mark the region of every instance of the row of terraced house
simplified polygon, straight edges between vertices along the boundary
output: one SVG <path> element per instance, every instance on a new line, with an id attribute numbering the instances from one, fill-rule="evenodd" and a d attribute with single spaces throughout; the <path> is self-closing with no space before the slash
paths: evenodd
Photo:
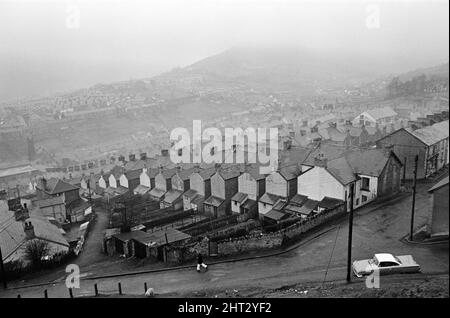
<path id="1" fill-rule="evenodd" d="M 393 194 L 400 190 L 402 171 L 402 161 L 388 148 L 364 148 L 338 145 L 331 143 L 321 142 L 309 147 L 290 147 L 279 152 L 278 169 L 268 174 L 261 174 L 259 164 L 221 164 L 201 165 L 183 164 L 166 167 L 156 167 L 145 160 L 136 161 L 133 166 L 139 168 L 130 170 L 118 165 L 109 172 L 95 177 L 91 176 L 93 188 L 101 195 L 111 197 L 127 193 L 146 195 L 151 199 L 159 202 L 160 208 L 171 208 L 175 210 L 193 210 L 219 217 L 234 214 L 248 214 L 275 223 L 293 216 L 300 216 L 305 218 L 344 203 L 350 208 L 350 193 L 354 193 L 353 208 L 358 208 L 380 197 Z"/>

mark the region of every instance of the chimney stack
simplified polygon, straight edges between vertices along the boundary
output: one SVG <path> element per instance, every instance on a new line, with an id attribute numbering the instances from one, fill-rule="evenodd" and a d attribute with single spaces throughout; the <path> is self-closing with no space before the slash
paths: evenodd
<path id="1" fill-rule="evenodd" d="M 326 168 L 327 166 L 327 160 L 322 153 L 319 153 L 314 159 L 314 164 L 319 167 L 323 167 Z"/>
<path id="2" fill-rule="evenodd" d="M 161 155 L 164 157 L 168 157 L 169 155 L 169 150 L 167 149 L 162 149 L 161 151 Z"/>
<path id="3" fill-rule="evenodd" d="M 29 221 L 24 223 L 24 229 L 26 240 L 31 240 L 35 238 L 34 226 L 32 225 L 31 221 Z"/>

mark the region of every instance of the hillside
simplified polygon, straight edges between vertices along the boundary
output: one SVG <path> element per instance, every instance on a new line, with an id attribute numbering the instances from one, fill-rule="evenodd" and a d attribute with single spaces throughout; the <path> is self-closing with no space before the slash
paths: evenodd
<path id="1" fill-rule="evenodd" d="M 348 84 L 370 81 L 377 77 L 393 73 L 407 70 L 404 63 L 381 56 L 365 56 L 357 53 L 332 50 L 315 50 L 303 48 L 233 48 L 216 55 L 206 58 L 186 67 L 169 72 L 154 78 L 166 80 L 179 80 L 183 78 L 196 78 L 206 86 L 215 86 L 240 85 L 259 90 L 275 92 L 280 91 L 295 91 L 301 94 L 314 94 L 318 90 L 340 88 Z"/>

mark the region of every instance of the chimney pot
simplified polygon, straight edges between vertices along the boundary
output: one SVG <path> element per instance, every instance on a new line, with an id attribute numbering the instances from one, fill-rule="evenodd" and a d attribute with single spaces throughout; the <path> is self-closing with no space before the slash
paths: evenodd
<path id="1" fill-rule="evenodd" d="M 24 229 L 25 235 L 27 240 L 31 240 L 35 238 L 34 226 L 32 225 L 31 221 L 24 223 Z"/>

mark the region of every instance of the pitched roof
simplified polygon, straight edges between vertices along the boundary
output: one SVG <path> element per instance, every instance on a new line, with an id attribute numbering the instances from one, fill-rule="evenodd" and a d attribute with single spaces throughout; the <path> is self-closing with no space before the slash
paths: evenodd
<path id="1" fill-rule="evenodd" d="M 244 193 L 238 192 L 231 198 L 232 201 L 236 201 L 240 203 L 242 203 L 248 196 L 249 195 Z"/>
<path id="2" fill-rule="evenodd" d="M 2 247 L 2 256 L 4 261 L 8 262 L 14 260 L 22 259 L 24 256 L 24 246 L 27 241 L 25 235 L 22 221 L 15 221 L 14 212 L 7 210 L 7 206 L 2 206 L 2 202 L 0 200 L 0 240 Z M 69 245 L 67 241 L 63 236 L 57 227 L 44 218 L 35 217 L 31 217 L 25 221 L 30 221 L 34 228 L 36 238 L 49 242 L 52 254 L 62 251 L 68 251 Z"/>
<path id="3" fill-rule="evenodd" d="M 446 124 L 438 123 L 431 126 L 427 126 L 416 130 L 410 131 L 408 132 L 420 140 L 425 144 L 429 146 L 433 145 L 438 142 L 444 139 L 449 137 L 448 124 L 448 120 Z M 446 125 L 447 129 L 445 131 Z"/>
<path id="4" fill-rule="evenodd" d="M 290 217 L 289 216 L 289 214 L 276 210 L 273 209 L 271 210 L 265 214 L 264 213 L 264 217 L 266 217 L 273 220 L 278 221 L 284 218 Z"/>
<path id="5" fill-rule="evenodd" d="M 292 203 L 298 205 L 302 205 L 308 198 L 309 197 L 299 194 L 295 194 L 289 202 L 290 204 Z"/>
<path id="6" fill-rule="evenodd" d="M 202 204 L 205 200 L 204 196 L 200 195 L 196 195 L 191 201 L 191 203 L 196 204 L 198 206 Z"/>
<path id="7" fill-rule="evenodd" d="M 216 171 L 215 167 L 210 167 L 208 168 L 202 169 L 197 173 L 205 180 L 206 180 L 210 179 L 212 175 L 214 175 Z"/>
<path id="8" fill-rule="evenodd" d="M 376 120 L 382 119 L 383 118 L 396 116 L 398 114 L 390 107 L 384 107 L 382 108 L 378 108 L 372 109 L 367 111 L 368 114 Z"/>
<path id="9" fill-rule="evenodd" d="M 427 191 L 429 192 L 432 192 L 444 186 L 449 184 L 449 177 L 447 174 L 447 176 L 438 182 L 431 188 Z"/>
<path id="10" fill-rule="evenodd" d="M 256 164 L 249 164 L 244 167 L 244 172 L 250 174 L 250 176 L 256 180 L 260 180 L 266 178 L 266 175 L 260 173 L 260 168 L 261 166 L 262 165 L 254 163 Z"/>
<path id="11" fill-rule="evenodd" d="M 164 202 L 171 204 L 181 197 L 183 193 L 183 192 L 178 190 L 172 189 L 165 193 Z"/>
<path id="12" fill-rule="evenodd" d="M 376 149 L 362 149 L 349 152 L 346 154 L 346 158 L 349 164 L 352 168 L 354 173 L 372 176 L 378 177 L 382 172 L 388 161 L 391 153 L 385 151 L 382 149 L 374 148 Z"/>
<path id="13" fill-rule="evenodd" d="M 335 207 L 343 203 L 344 203 L 344 201 L 337 199 L 329 197 L 325 197 L 319 202 L 319 206 L 322 208 L 326 209 L 330 209 Z"/>
<path id="14" fill-rule="evenodd" d="M 150 188 L 141 184 L 139 184 L 134 190 L 133 189 L 134 193 L 140 194 L 142 195 L 150 191 Z"/>
<path id="15" fill-rule="evenodd" d="M 199 171 L 199 168 L 197 168 L 193 167 L 195 168 L 184 169 L 180 171 L 178 171 L 178 175 L 181 179 L 182 180 L 188 180 L 190 178 L 191 174 L 195 173 L 195 172 Z"/>
<path id="16" fill-rule="evenodd" d="M 356 180 L 356 177 L 354 173 L 352 168 L 344 157 L 341 157 L 330 161 L 328 161 L 326 169 L 328 171 L 343 185 L 346 185 Z"/>
<path id="17" fill-rule="evenodd" d="M 237 165 L 234 165 L 223 168 L 221 167 L 217 172 L 224 180 L 228 180 L 234 178 L 238 178 L 241 173 L 241 167 Z"/>
<path id="18" fill-rule="evenodd" d="M 301 173 L 301 169 L 299 165 L 297 164 L 293 164 L 293 165 L 285 167 L 280 168 L 279 171 L 280 175 L 282 175 L 284 179 L 289 180 L 291 180 L 297 178 Z"/>
<path id="19" fill-rule="evenodd" d="M 205 200 L 204 203 L 207 204 L 212 205 L 218 207 L 223 203 L 226 201 L 224 199 L 213 196 L 211 196 Z"/>
<path id="20" fill-rule="evenodd" d="M 77 190 L 80 188 L 76 186 L 57 178 L 50 178 L 47 182 L 47 187 L 45 191 L 50 194 L 57 194 L 69 191 Z"/>
<path id="21" fill-rule="evenodd" d="M 259 199 L 259 203 L 260 202 L 268 204 L 273 205 L 277 202 L 282 199 L 282 197 L 269 193 L 265 192 L 267 193 L 262 194 L 264 195 Z"/>
<path id="22" fill-rule="evenodd" d="M 153 247 L 163 246 L 164 245 L 186 240 L 190 238 L 191 236 L 183 232 L 170 228 L 162 230 L 153 232 L 152 233 L 148 232 L 144 232 L 144 235 L 140 235 L 132 239 L 144 244 Z"/>
<path id="23" fill-rule="evenodd" d="M 142 171 L 141 169 L 137 169 L 135 170 L 131 170 L 126 172 L 125 175 L 127 179 L 128 180 L 132 180 L 141 178 L 140 177 L 140 173 L 141 175 Z"/>
<path id="24" fill-rule="evenodd" d="M 116 179 L 120 178 L 121 175 L 126 171 L 124 167 L 116 165 L 110 170 L 109 175 L 113 175 Z"/>
<path id="25" fill-rule="evenodd" d="M 161 189 L 155 188 L 153 188 L 149 193 L 150 195 L 159 199 L 161 199 L 164 195 L 167 192 Z"/>
<path id="26" fill-rule="evenodd" d="M 161 173 L 162 175 L 165 179 L 169 179 L 173 177 L 173 175 L 175 175 L 177 171 L 177 168 L 173 168 L 171 169 L 163 169 Z"/>

